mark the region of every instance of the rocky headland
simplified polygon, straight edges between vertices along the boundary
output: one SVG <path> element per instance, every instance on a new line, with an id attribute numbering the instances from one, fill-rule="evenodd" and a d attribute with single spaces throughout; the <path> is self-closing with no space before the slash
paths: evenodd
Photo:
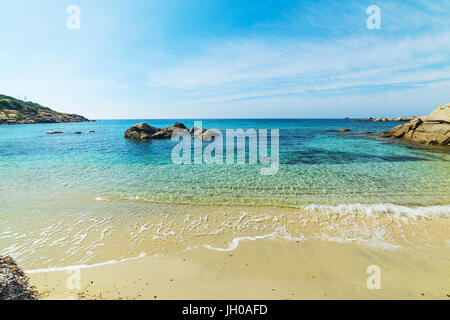
<path id="1" fill-rule="evenodd" d="M 415 118 L 407 123 L 397 126 L 386 132 L 381 133 L 380 136 L 394 138 L 399 138 L 416 143 L 449 146 L 450 144 L 450 103 L 438 108 L 428 115 Z"/>
<path id="2" fill-rule="evenodd" d="M 91 121 L 82 116 L 74 114 L 61 113 L 35 103 L 18 99 L 0 94 L 0 124 L 23 124 L 46 123 L 56 123 L 79 122 L 88 122 Z"/>

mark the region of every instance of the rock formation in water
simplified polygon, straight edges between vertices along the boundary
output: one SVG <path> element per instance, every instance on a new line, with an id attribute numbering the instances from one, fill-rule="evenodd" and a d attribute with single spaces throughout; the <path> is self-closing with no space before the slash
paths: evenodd
<path id="1" fill-rule="evenodd" d="M 415 119 L 417 117 L 413 116 L 409 116 L 411 117 L 406 117 L 388 118 L 383 117 L 379 118 L 373 118 L 371 117 L 363 119 L 355 119 L 351 121 L 364 121 L 383 122 L 407 122 Z"/>
<path id="2" fill-rule="evenodd" d="M 449 146 L 450 144 L 450 103 L 440 107 L 427 116 L 418 117 L 408 123 L 397 126 L 386 132 L 379 134 L 384 137 L 401 138 L 412 142 L 426 144 L 442 145 Z"/>
<path id="3" fill-rule="evenodd" d="M 185 134 L 189 134 L 188 129 L 181 123 L 176 122 L 173 126 L 163 128 L 159 128 L 153 127 L 144 122 L 134 125 L 128 129 L 125 133 L 125 138 L 130 139 L 140 140 L 159 139 L 170 139 L 173 133 L 178 133 L 181 135 Z"/>
<path id="4" fill-rule="evenodd" d="M 55 123 L 78 122 L 89 122 L 89 120 L 79 115 L 61 113 L 42 106 L 36 103 L 21 100 L 0 94 L 0 124 L 22 124 L 45 123 Z"/>
<path id="5" fill-rule="evenodd" d="M 172 126 L 163 128 L 159 128 L 153 127 L 144 122 L 134 125 L 128 129 L 126 131 L 124 135 L 126 139 L 143 140 L 170 139 L 174 135 L 192 135 L 193 140 L 194 139 L 210 141 L 212 137 L 221 135 L 220 133 L 213 130 L 201 129 L 194 127 L 188 129 L 184 124 L 177 122 Z"/>

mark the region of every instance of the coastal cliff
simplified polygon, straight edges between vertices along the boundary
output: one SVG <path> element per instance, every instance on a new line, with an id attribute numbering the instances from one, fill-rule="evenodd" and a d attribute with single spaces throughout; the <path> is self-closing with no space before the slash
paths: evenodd
<path id="1" fill-rule="evenodd" d="M 78 122 L 89 122 L 89 120 L 82 116 L 74 114 L 61 113 L 35 103 L 18 99 L 0 94 L 0 124 L 22 124 L 45 123 L 55 123 Z"/>
<path id="2" fill-rule="evenodd" d="M 380 133 L 382 137 L 400 138 L 417 143 L 450 146 L 450 103 L 436 109 L 430 115 L 419 117 L 405 124 L 402 124 L 393 128 L 387 132 Z"/>

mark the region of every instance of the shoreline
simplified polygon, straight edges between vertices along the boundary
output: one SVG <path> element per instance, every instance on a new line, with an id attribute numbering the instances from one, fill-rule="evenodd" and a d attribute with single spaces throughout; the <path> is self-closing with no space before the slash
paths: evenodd
<path id="1" fill-rule="evenodd" d="M 354 211 L 339 214 L 331 210 L 327 212 L 314 210 L 309 214 L 299 209 L 285 208 L 260 208 L 252 211 L 247 208 L 222 207 L 213 212 L 200 208 L 187 214 L 185 206 L 170 205 L 166 208 L 171 215 L 159 211 L 159 218 L 144 215 L 130 217 L 137 229 L 128 235 L 128 220 L 121 220 L 122 228 L 114 231 L 97 253 L 104 258 L 90 262 L 51 268 L 30 268 L 27 274 L 41 295 L 40 299 L 156 299 L 213 299 L 428 299 L 448 299 L 445 283 L 450 283 L 450 220 L 439 207 L 433 208 L 437 215 L 425 217 L 414 214 L 359 214 Z M 371 265 L 380 265 L 383 277 L 381 290 L 368 290 L 366 269 Z M 80 289 L 73 290 L 66 287 L 77 271 L 81 275 Z M 107 251 L 119 255 L 113 258 L 104 255 Z M 89 234 L 84 241 L 95 237 Z"/>
<path id="2" fill-rule="evenodd" d="M 449 299 L 450 292 L 445 284 L 450 282 L 450 263 L 448 255 L 443 260 L 435 257 L 448 252 L 448 247 L 405 246 L 400 250 L 384 250 L 353 244 L 311 240 L 300 243 L 258 239 L 258 240 L 242 242 L 237 248 L 230 252 L 211 251 L 203 248 L 169 255 L 141 257 L 137 259 L 91 267 L 79 271 L 80 287 L 72 286 L 75 272 L 59 271 L 45 272 L 29 274 L 32 284 L 36 286 L 41 294 L 40 299 L 68 299 L 79 300 L 102 299 L 242 299 L 436 299 Z M 381 270 L 381 290 L 368 290 L 367 285 L 367 268 L 372 265 L 378 265 Z"/>
<path id="3" fill-rule="evenodd" d="M 15 235 L 18 230 L 10 229 L 1 237 L 6 250 L 5 254 L 13 255 L 26 270 L 61 268 L 74 265 L 89 265 L 111 261 L 137 257 L 143 252 L 148 255 L 178 253 L 190 248 L 201 247 L 218 248 L 225 251 L 246 239 L 259 238 L 290 240 L 315 240 L 364 243 L 369 246 L 392 247 L 403 241 L 445 241 L 450 233 L 450 205 L 422 207 L 408 207 L 384 204 L 374 205 L 364 205 L 358 204 L 334 206 L 314 205 L 298 208 L 259 206 L 176 205 L 139 202 L 135 203 L 124 203 L 113 201 L 95 201 L 80 204 L 74 212 L 66 211 L 66 215 L 62 218 L 56 213 L 43 221 L 35 221 L 34 227 L 21 231 L 37 233 L 35 237 L 29 237 L 20 248 L 16 247 Z M 85 211 L 80 215 L 79 210 Z"/>

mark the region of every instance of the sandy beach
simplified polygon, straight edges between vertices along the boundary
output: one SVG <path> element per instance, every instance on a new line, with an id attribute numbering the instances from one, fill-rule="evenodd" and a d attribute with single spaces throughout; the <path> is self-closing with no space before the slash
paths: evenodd
<path id="1" fill-rule="evenodd" d="M 308 213 L 299 209 L 259 208 L 241 215 L 243 207 L 229 208 L 227 218 L 214 215 L 210 221 L 201 214 L 205 209 L 190 217 L 190 221 L 204 221 L 203 228 L 195 223 L 178 223 L 181 229 L 177 230 L 177 216 L 164 221 L 180 234 L 192 234 L 177 242 L 170 233 L 160 228 L 160 232 L 170 235 L 159 241 L 152 230 L 147 236 L 145 254 L 131 254 L 121 259 L 88 264 L 82 266 L 30 271 L 31 282 L 41 294 L 41 299 L 450 299 L 450 243 L 447 239 L 450 226 L 448 219 L 436 217 L 432 219 L 413 218 L 388 216 L 378 217 Z M 381 273 L 380 289 L 368 290 L 367 279 L 372 275 L 367 273 L 368 266 L 378 266 Z M 214 232 L 219 225 L 230 225 L 220 233 Z M 75 272 L 79 272 L 79 290 L 74 281 Z M 151 250 L 152 240 L 159 242 L 157 250 Z M 121 242 L 124 246 L 130 239 L 121 238 Z M 383 237 L 376 233 L 385 230 Z"/>
<path id="2" fill-rule="evenodd" d="M 410 247 L 400 250 L 379 250 L 355 244 L 346 244 L 318 241 L 307 241 L 303 243 L 281 243 L 277 241 L 261 240 L 253 242 L 244 242 L 233 252 L 216 252 L 205 249 L 160 257 L 144 257 L 136 260 L 84 269 L 80 271 L 81 278 L 80 289 L 69 290 L 67 284 L 71 274 L 61 271 L 31 274 L 31 281 L 41 293 L 41 299 L 301 299 L 450 299 L 450 260 L 448 248 L 424 247 Z M 381 270 L 381 289 L 369 290 L 366 285 L 367 279 L 370 275 L 366 273 L 367 267 L 374 264 L 379 265 Z"/>

